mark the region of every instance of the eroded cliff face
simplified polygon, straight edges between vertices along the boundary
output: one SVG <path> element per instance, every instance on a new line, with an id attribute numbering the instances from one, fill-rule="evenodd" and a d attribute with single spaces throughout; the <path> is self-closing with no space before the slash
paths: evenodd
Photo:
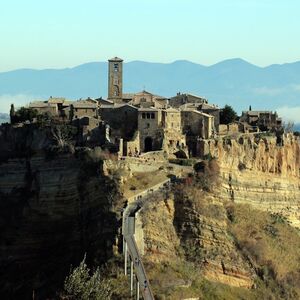
<path id="1" fill-rule="evenodd" d="M 198 273 L 198 276 L 204 276 L 206 279 L 238 287 L 249 288 L 253 286 L 254 280 L 254 271 L 247 260 L 243 256 L 237 248 L 228 231 L 228 222 L 226 212 L 222 203 L 207 193 L 202 193 L 200 201 L 194 198 L 193 193 L 188 197 L 189 191 L 185 188 L 185 195 L 176 193 L 167 198 L 152 204 L 141 211 L 144 229 L 145 251 L 145 260 L 152 263 L 159 264 L 173 264 L 180 263 L 185 264 L 189 261 L 194 263 L 194 267 Z M 169 287 L 173 285 L 170 281 L 158 280 L 157 273 L 153 278 L 154 283 L 163 287 Z M 178 280 L 180 277 L 171 279 L 174 287 L 183 285 L 182 280 Z M 192 280 L 189 277 L 187 281 Z"/>
<path id="2" fill-rule="evenodd" d="M 211 281 L 225 284 L 234 287 L 250 288 L 256 286 L 257 278 L 261 278 L 261 271 L 269 262 L 265 260 L 256 261 L 256 254 L 249 254 L 252 250 L 264 253 L 264 243 L 275 243 L 270 249 L 280 242 L 280 236 L 275 244 L 276 230 L 271 229 L 284 221 L 280 216 L 286 217 L 292 226 L 299 227 L 300 211 L 300 181 L 299 177 L 300 159 L 300 149 L 299 140 L 291 135 L 285 135 L 282 145 L 278 145 L 278 138 L 270 136 L 259 137 L 247 136 L 236 138 L 227 138 L 210 141 L 208 146 L 212 155 L 219 166 L 219 175 L 209 188 L 203 186 L 203 178 L 208 175 L 200 172 L 194 179 L 199 183 L 180 184 L 171 190 L 167 196 L 162 194 L 157 201 L 144 207 L 141 212 L 145 245 L 145 261 L 156 266 L 166 265 L 171 266 L 175 263 L 186 264 L 190 261 L 194 263 L 193 268 L 198 270 L 197 276 Z M 234 236 L 238 230 L 238 226 L 228 213 L 228 207 L 241 204 L 249 204 L 251 208 L 269 212 L 274 215 L 268 215 L 268 221 L 258 229 L 259 225 L 251 232 L 251 224 L 245 226 L 242 219 L 238 222 L 250 230 L 249 236 L 238 235 L 240 242 Z M 170 284 L 157 271 L 152 271 L 150 266 L 150 274 L 153 278 L 154 287 L 165 289 L 170 288 Z M 177 278 L 182 276 L 173 271 L 175 278 L 172 278 L 173 288 L 181 286 L 187 283 Z M 272 236 L 271 241 L 261 240 L 265 234 Z M 249 291 L 249 300 L 256 293 Z M 298 233 L 293 231 L 295 238 L 299 239 Z M 291 227 L 284 222 L 286 230 Z M 287 247 L 284 251 L 289 255 Z"/>
<path id="3" fill-rule="evenodd" d="M 0 163 L 0 285 L 0 295 L 2 299 L 31 299 L 34 290 L 36 299 L 43 299 L 50 295 L 54 295 L 61 286 L 70 269 L 70 265 L 77 265 L 87 252 L 87 261 L 97 258 L 98 265 L 113 255 L 119 234 L 122 200 L 119 194 L 115 181 L 103 174 L 103 165 L 101 161 L 96 162 L 84 160 L 79 153 L 57 153 L 53 156 L 46 155 L 41 146 L 36 146 L 34 153 L 20 153 L 14 158 L 13 152 Z M 40 135 L 32 131 L 31 136 Z M 12 144 L 3 148 L 9 149 L 13 143 L 9 140 Z M 31 141 L 29 146 L 33 145 Z"/>
<path id="4" fill-rule="evenodd" d="M 220 193 L 224 199 L 230 199 L 238 203 L 247 203 L 257 208 L 275 213 L 279 213 L 286 217 L 295 227 L 300 227 L 300 179 L 299 175 L 300 165 L 300 146 L 299 139 L 291 134 L 283 136 L 282 144 L 278 145 L 278 138 L 270 136 L 261 137 L 249 136 L 243 136 L 239 138 L 226 138 L 210 142 L 209 145 L 211 155 L 217 158 L 220 168 L 220 173 L 222 180 L 222 186 Z"/>

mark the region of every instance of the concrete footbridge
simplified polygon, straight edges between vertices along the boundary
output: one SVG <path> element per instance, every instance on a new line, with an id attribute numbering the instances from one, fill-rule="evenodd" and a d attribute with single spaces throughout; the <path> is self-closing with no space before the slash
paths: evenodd
<path id="1" fill-rule="evenodd" d="M 141 252 L 137 245 L 135 238 L 135 234 L 136 214 L 139 210 L 149 199 L 148 197 L 154 193 L 161 191 L 167 188 L 171 182 L 169 178 L 133 196 L 128 199 L 128 206 L 124 209 L 123 214 L 122 230 L 123 240 L 123 245 L 124 263 L 125 275 L 130 275 L 130 288 L 131 296 L 138 300 L 140 297 L 140 293 L 144 300 L 153 300 L 154 298 L 151 288 L 150 283 L 148 278 L 142 261 Z"/>

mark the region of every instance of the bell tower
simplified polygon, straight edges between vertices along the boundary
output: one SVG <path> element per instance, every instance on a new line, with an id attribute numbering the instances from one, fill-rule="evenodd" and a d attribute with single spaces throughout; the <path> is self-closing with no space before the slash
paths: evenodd
<path id="1" fill-rule="evenodd" d="M 108 60 L 109 65 L 108 68 L 108 100 L 112 100 L 116 103 L 118 103 L 122 102 L 122 87 L 123 67 L 123 60 L 117 57 Z"/>

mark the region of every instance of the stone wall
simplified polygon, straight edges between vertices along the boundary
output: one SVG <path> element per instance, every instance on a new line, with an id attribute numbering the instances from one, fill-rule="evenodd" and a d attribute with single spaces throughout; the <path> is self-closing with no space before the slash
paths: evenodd
<path id="1" fill-rule="evenodd" d="M 138 131 L 137 130 L 132 140 L 125 142 L 124 147 L 124 155 L 127 156 L 135 156 L 140 154 L 140 136 Z"/>
<path id="2" fill-rule="evenodd" d="M 219 135 L 227 135 L 234 134 L 239 132 L 239 125 L 235 123 L 231 123 L 233 124 L 220 124 L 219 127 Z"/>

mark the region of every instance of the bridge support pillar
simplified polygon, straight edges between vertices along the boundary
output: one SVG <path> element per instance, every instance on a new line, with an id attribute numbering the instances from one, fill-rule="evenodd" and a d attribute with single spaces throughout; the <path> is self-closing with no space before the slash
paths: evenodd
<path id="1" fill-rule="evenodd" d="M 131 258 L 130 265 L 130 293 L 132 297 L 133 295 L 133 287 L 134 283 L 133 268 L 133 262 Z"/>
<path id="2" fill-rule="evenodd" d="M 139 291 L 140 287 L 139 286 L 139 282 L 137 278 L 136 279 L 136 300 L 137 300 L 141 299 L 139 297 Z"/>
<path id="3" fill-rule="evenodd" d="M 127 261 L 128 257 L 127 248 L 127 243 L 124 238 L 124 245 L 123 243 L 124 247 L 124 274 L 127 275 Z"/>

